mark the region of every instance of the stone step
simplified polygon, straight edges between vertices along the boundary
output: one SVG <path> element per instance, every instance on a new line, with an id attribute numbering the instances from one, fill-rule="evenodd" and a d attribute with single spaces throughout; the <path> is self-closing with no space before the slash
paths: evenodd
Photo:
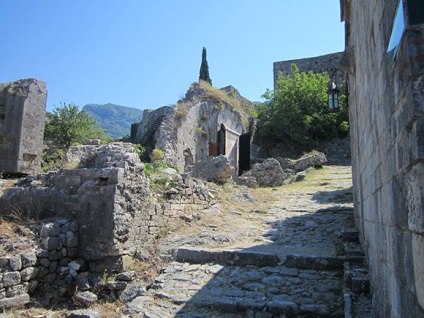
<path id="1" fill-rule="evenodd" d="M 343 265 L 346 261 L 352 264 L 362 264 L 364 261 L 364 255 L 335 256 L 318 256 L 308 255 L 288 254 L 283 265 L 290 268 L 291 267 L 303 269 L 329 270 L 343 269 Z"/>
<path id="2" fill-rule="evenodd" d="M 233 314 L 237 314 L 243 317 L 249 316 L 253 317 L 252 313 L 260 314 L 260 317 L 318 317 L 326 318 L 331 317 L 345 317 L 343 309 L 333 312 L 329 306 L 321 304 L 306 304 L 300 306 L 294 302 L 289 300 L 276 300 L 268 301 L 264 299 L 248 298 L 237 299 L 219 298 L 211 298 L 207 299 L 196 299 L 190 303 L 179 312 L 183 317 L 185 313 L 189 313 L 198 308 L 209 308 L 217 312 Z M 241 314 L 245 312 L 245 316 Z"/>
<path id="3" fill-rule="evenodd" d="M 230 314 L 234 317 L 243 317 L 241 313 L 254 312 L 256 317 L 260 313 L 268 317 L 287 315 L 289 317 L 309 316 L 314 317 L 343 317 L 344 313 L 342 271 L 327 271 L 305 270 L 280 266 L 269 266 L 261 267 L 249 265 L 245 266 L 236 266 L 213 264 L 194 264 L 173 262 L 164 270 L 163 274 L 156 278 L 155 282 L 148 291 L 149 295 L 154 299 L 170 304 L 159 308 L 153 304 L 144 306 L 150 312 L 165 316 L 164 308 L 176 308 L 183 317 L 191 317 L 191 315 L 183 316 L 184 312 L 190 313 L 199 310 L 213 310 L 217 317 L 227 317 L 218 313 Z M 214 315 L 202 315 L 208 317 Z"/>
<path id="4" fill-rule="evenodd" d="M 248 265 L 263 266 L 277 266 L 281 259 L 276 254 L 257 251 L 235 250 L 218 250 L 184 247 L 177 249 L 175 260 L 179 262 L 186 262 L 196 264 L 200 264 L 211 263 L 244 266 Z"/>
<path id="5" fill-rule="evenodd" d="M 162 123 L 165 117 L 165 115 L 158 117 L 155 121 L 149 128 L 145 134 L 143 136 L 140 142 L 140 144 L 144 146 L 151 138 Z"/>

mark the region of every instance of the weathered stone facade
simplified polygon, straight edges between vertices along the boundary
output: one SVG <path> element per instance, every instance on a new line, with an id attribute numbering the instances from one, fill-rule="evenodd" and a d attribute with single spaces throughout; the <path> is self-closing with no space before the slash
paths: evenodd
<path id="1" fill-rule="evenodd" d="M 296 64 L 300 72 L 307 72 L 311 71 L 314 73 L 320 73 L 327 72 L 331 76 L 338 68 L 342 60 L 343 56 L 343 52 L 334 53 L 315 57 L 299 59 L 284 61 L 274 62 L 273 66 L 274 82 L 274 88 L 278 78 L 279 71 L 283 75 L 287 75 L 291 74 L 291 64 Z M 343 82 L 344 78 L 344 74 L 343 70 L 335 73 L 334 81 L 338 86 Z"/>
<path id="2" fill-rule="evenodd" d="M 204 86 L 198 83 L 193 83 L 187 92 L 185 98 L 181 100 L 173 107 L 166 106 L 154 111 L 144 112 L 142 122 L 138 125 L 133 142 L 149 145 L 149 141 L 143 136 L 149 136 L 149 129 L 152 135 L 150 139 L 150 146 L 164 151 L 166 162 L 174 164 L 182 171 L 188 166 L 211 155 L 225 154 L 235 169 L 235 173 L 238 173 L 239 147 L 238 136 L 252 132 L 252 126 L 247 115 L 241 110 L 247 106 L 254 106 L 251 102 L 241 96 L 236 89 L 231 86 L 219 90 Z M 219 152 L 220 145 L 218 145 L 219 131 L 223 124 L 227 132 L 225 137 L 224 148 Z M 238 104 L 238 109 L 233 105 Z"/>
<path id="3" fill-rule="evenodd" d="M 0 172 L 13 173 L 34 174 L 39 173 L 41 165 L 41 155 L 43 147 L 43 136 L 45 120 L 45 113 L 47 93 L 46 88 L 46 83 L 42 81 L 34 79 L 24 79 L 15 82 L 0 84 Z"/>
<path id="4" fill-rule="evenodd" d="M 422 8 L 422 1 L 370 0 L 366 1 L 342 1 L 342 18 L 346 23 L 346 56 L 349 62 L 345 67 L 349 72 L 349 92 L 354 200 L 356 221 L 369 262 L 375 312 L 377 317 L 424 317 L 424 130 L 424 24 L 411 25 L 411 16 L 418 8 Z M 389 45 L 399 3 L 405 13 L 400 12 L 399 21 L 405 23 L 397 52 L 388 52 Z"/>

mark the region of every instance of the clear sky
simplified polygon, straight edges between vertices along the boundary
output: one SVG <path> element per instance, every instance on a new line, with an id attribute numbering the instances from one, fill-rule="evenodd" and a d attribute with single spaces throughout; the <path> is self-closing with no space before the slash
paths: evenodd
<path id="1" fill-rule="evenodd" d="M 153 109 L 174 103 L 185 94 L 190 84 L 198 80 L 201 61 L 202 47 L 206 47 L 210 76 L 214 86 L 219 88 L 229 85 L 236 87 L 242 95 L 253 101 L 260 101 L 265 90 L 273 87 L 273 62 L 321 55 L 344 50 L 344 24 L 340 22 L 340 0 L 111 0 L 2 0 L 0 8 L 1 47 L 0 52 L 0 82 L 9 82 L 24 78 L 36 78 L 47 82 L 48 95 L 47 110 L 51 110 L 62 102 L 75 104 L 81 107 L 90 103 L 100 104 L 111 103 L 143 109 L 148 108 Z"/>

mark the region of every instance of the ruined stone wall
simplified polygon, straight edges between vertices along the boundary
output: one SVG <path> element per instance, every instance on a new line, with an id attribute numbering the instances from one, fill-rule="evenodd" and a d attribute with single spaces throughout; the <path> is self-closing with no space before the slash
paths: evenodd
<path id="1" fill-rule="evenodd" d="M 352 162 L 356 222 L 361 234 L 362 242 L 368 258 L 374 298 L 374 306 L 377 317 L 424 317 L 424 133 L 424 25 L 408 26 L 408 5 L 404 2 L 406 27 L 394 63 L 387 51 L 399 0 L 371 0 L 355 2 L 342 1 L 342 12 L 346 25 L 346 51 L 349 55 L 350 122 L 351 126 Z"/>
<path id="2" fill-rule="evenodd" d="M 43 138 L 45 119 L 46 98 L 47 98 L 46 84 L 40 80 L 32 79 L 25 79 L 10 83 L 0 84 L 0 172 L 13 173 L 35 174 L 39 173 L 41 165 L 41 157 L 43 146 Z"/>
<path id="3" fill-rule="evenodd" d="M 274 88 L 278 78 L 279 71 L 283 75 L 287 75 L 291 74 L 291 64 L 296 64 L 300 72 L 307 72 L 311 71 L 314 73 L 319 73 L 328 72 L 329 76 L 331 76 L 333 72 L 337 70 L 339 64 L 343 56 L 343 52 L 339 52 L 321 56 L 299 59 L 284 61 L 274 62 L 273 66 L 274 82 Z M 344 78 L 344 71 L 339 71 L 335 73 L 334 81 L 338 86 L 343 82 Z"/>
<path id="4" fill-rule="evenodd" d="M 60 172 L 46 175 L 31 176 L 20 181 L 16 186 L 6 189 L 0 199 L 0 210 L 2 214 L 16 213 L 37 219 L 42 219 L 62 217 L 73 220 L 79 224 L 78 232 L 79 242 L 78 247 L 80 256 L 89 262 L 90 270 L 101 273 L 105 269 L 117 271 L 125 267 L 127 262 L 133 255 L 145 253 L 145 243 L 160 233 L 162 229 L 170 227 L 173 220 L 187 213 L 205 208 L 209 205 L 208 189 L 187 180 L 181 179 L 181 190 L 174 191 L 168 201 L 160 202 L 149 197 L 149 180 L 144 174 L 144 168 L 131 143 L 112 143 L 107 145 L 72 147 L 67 157 L 70 164 L 84 167 L 85 168 L 66 169 Z"/>
<path id="5" fill-rule="evenodd" d="M 180 171 L 184 171 L 187 159 L 185 155 L 189 152 L 192 156 L 191 160 L 195 162 L 205 159 L 209 154 L 209 143 L 217 143 L 217 134 L 221 124 L 240 134 L 246 133 L 249 129 L 248 125 L 249 123 L 242 119 L 242 115 L 238 112 L 234 110 L 232 106 L 225 101 L 214 98 L 208 97 L 208 93 L 199 83 L 194 83 L 187 92 L 186 97 L 175 105 L 172 110 L 163 111 L 163 108 L 148 113 L 144 112 L 143 119 L 138 128 L 137 139 L 133 142 L 137 143 L 141 140 L 143 133 L 147 131 L 150 124 L 160 115 L 165 114 L 164 120 L 157 130 L 154 136 L 155 142 L 155 147 L 165 152 L 165 161 L 176 165 Z M 230 87 L 225 89 L 235 91 L 234 96 L 237 98 L 239 94 L 234 88 Z M 239 162 L 235 162 L 236 166 Z"/>
<path id="6" fill-rule="evenodd" d="M 45 297 L 52 300 L 52 304 L 58 301 L 58 296 L 63 293 L 63 289 L 75 282 L 80 272 L 85 272 L 87 268 L 86 264 L 82 259 L 78 259 L 78 224 L 74 221 L 64 219 L 60 219 L 55 222 L 50 222 L 37 227 L 37 231 L 39 235 L 34 238 L 34 242 L 27 242 L 26 249 L 20 252 L 17 250 L 13 250 L 0 257 L 0 308 L 10 308 L 22 306 L 30 302 L 30 295 L 34 295 L 41 296 L 39 291 L 42 291 Z"/>
<path id="7" fill-rule="evenodd" d="M 136 131 L 135 136 L 132 136 L 134 144 L 135 143 L 140 143 L 140 142 L 143 137 L 147 132 L 154 124 L 161 116 L 165 116 L 173 112 L 173 107 L 169 106 L 164 106 L 154 110 L 144 110 L 141 122 L 138 124 L 134 124 L 136 128 L 135 131 Z"/>

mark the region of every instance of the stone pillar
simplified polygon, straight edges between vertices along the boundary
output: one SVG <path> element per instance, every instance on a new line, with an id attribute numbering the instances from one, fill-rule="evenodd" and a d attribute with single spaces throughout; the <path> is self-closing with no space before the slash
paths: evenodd
<path id="1" fill-rule="evenodd" d="M 0 172 L 10 173 L 31 174 L 36 174 L 40 172 L 45 118 L 46 100 L 47 96 L 46 83 L 42 81 L 34 79 L 25 79 L 10 83 L 0 84 Z"/>

